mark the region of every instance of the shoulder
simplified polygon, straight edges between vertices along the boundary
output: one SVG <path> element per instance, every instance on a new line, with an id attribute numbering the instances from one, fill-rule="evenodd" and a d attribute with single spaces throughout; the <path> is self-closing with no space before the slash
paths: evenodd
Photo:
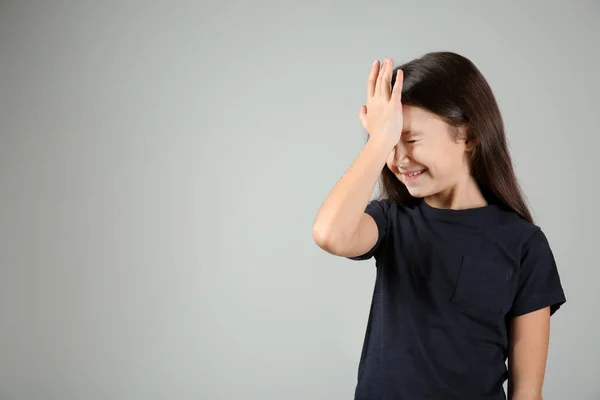
<path id="1" fill-rule="evenodd" d="M 416 211 L 416 207 L 413 205 L 407 205 L 399 203 L 387 198 L 377 198 L 369 201 L 365 211 L 371 215 L 376 214 L 384 216 L 389 220 L 395 220 L 410 217 L 414 218 Z"/>
<path id="2" fill-rule="evenodd" d="M 549 306 L 551 316 L 566 302 L 566 298 L 555 258 L 546 235 L 540 226 L 521 219 L 512 223 L 519 241 L 514 253 L 518 266 L 515 293 L 511 315 L 517 316 Z"/>
<path id="3" fill-rule="evenodd" d="M 501 209 L 499 213 L 498 223 L 498 230 L 500 234 L 507 233 L 518 234 L 522 239 L 526 240 L 542 229 L 536 224 L 524 219 L 513 211 L 509 210 Z"/>
<path id="4" fill-rule="evenodd" d="M 407 207 L 392 200 L 387 198 L 377 198 L 369 201 L 367 205 L 367 210 L 379 211 L 386 214 L 391 213 L 407 213 Z"/>
<path id="5" fill-rule="evenodd" d="M 386 198 L 375 199 L 370 200 L 366 207 L 365 212 L 371 216 L 375 221 L 381 233 L 386 233 L 400 229 L 406 230 L 406 229 L 413 224 L 407 223 L 407 219 L 412 219 L 411 213 L 412 211 L 409 207 Z"/>
<path id="6" fill-rule="evenodd" d="M 546 236 L 540 226 L 524 219 L 514 212 L 509 210 L 501 210 L 499 216 L 498 223 L 490 229 L 495 239 L 503 244 L 515 257 L 518 260 L 522 259 L 523 255 L 529 251 L 549 251 L 549 244 Z"/>

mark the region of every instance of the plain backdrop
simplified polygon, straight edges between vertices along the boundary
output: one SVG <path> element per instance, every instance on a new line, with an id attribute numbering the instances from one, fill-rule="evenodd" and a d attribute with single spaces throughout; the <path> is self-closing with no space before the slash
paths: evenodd
<path id="1" fill-rule="evenodd" d="M 5 1 L 0 1 L 0 400 L 143 399 L 352 399 L 375 275 L 374 260 L 359 262 L 330 256 L 315 245 L 310 234 L 315 215 L 327 194 L 363 148 L 366 137 L 358 118 L 371 61 L 389 56 L 398 65 L 431 51 L 452 50 L 471 59 L 488 79 L 502 110 L 515 168 L 537 221 L 551 242 L 568 301 L 553 317 L 544 400 L 600 400 L 598 213 L 600 97 L 600 3 L 596 1 L 425 1 L 42 1 Z"/>

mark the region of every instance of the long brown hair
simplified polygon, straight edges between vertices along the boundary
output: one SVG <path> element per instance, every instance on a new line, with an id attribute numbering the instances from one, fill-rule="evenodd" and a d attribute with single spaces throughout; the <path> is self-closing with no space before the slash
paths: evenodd
<path id="1" fill-rule="evenodd" d="M 455 138 L 459 133 L 458 127 L 466 127 L 466 141 L 474 140 L 474 148 L 470 153 L 470 166 L 471 172 L 484 196 L 488 202 L 498 204 L 513 211 L 527 221 L 534 222 L 514 172 L 505 134 L 504 125 L 497 102 L 488 83 L 476 66 L 468 58 L 452 52 L 431 52 L 395 68 L 391 83 L 393 88 L 397 69 L 402 69 L 404 74 L 401 103 L 422 108 L 439 116 L 452 127 L 452 133 Z M 381 173 L 381 197 L 400 204 L 414 204 L 415 199 L 386 165 Z"/>

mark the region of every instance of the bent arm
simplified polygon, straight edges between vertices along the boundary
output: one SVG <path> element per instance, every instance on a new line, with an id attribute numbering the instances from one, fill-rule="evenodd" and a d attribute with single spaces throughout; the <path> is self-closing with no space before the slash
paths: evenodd
<path id="1" fill-rule="evenodd" d="M 312 230 L 312 235 L 316 244 L 324 250 L 332 254 L 340 256 L 357 256 L 371 249 L 377 240 L 378 231 L 375 222 L 372 217 L 364 212 L 382 170 L 393 147 L 386 143 L 373 139 L 369 139 L 365 146 L 353 163 L 337 183 L 327 197 L 318 212 Z"/>

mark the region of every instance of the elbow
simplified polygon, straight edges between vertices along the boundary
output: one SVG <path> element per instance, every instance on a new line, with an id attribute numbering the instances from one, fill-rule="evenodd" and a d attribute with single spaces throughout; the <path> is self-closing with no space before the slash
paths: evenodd
<path id="1" fill-rule="evenodd" d="M 312 236 L 313 240 L 319 247 L 323 248 L 327 246 L 329 244 L 330 240 L 330 236 L 325 228 L 316 223 L 313 225 L 312 232 Z"/>
<path id="2" fill-rule="evenodd" d="M 322 249 L 332 254 L 336 254 L 336 253 L 340 246 L 334 236 L 329 229 L 318 224 L 314 224 L 312 231 L 312 237 L 314 242 Z"/>

